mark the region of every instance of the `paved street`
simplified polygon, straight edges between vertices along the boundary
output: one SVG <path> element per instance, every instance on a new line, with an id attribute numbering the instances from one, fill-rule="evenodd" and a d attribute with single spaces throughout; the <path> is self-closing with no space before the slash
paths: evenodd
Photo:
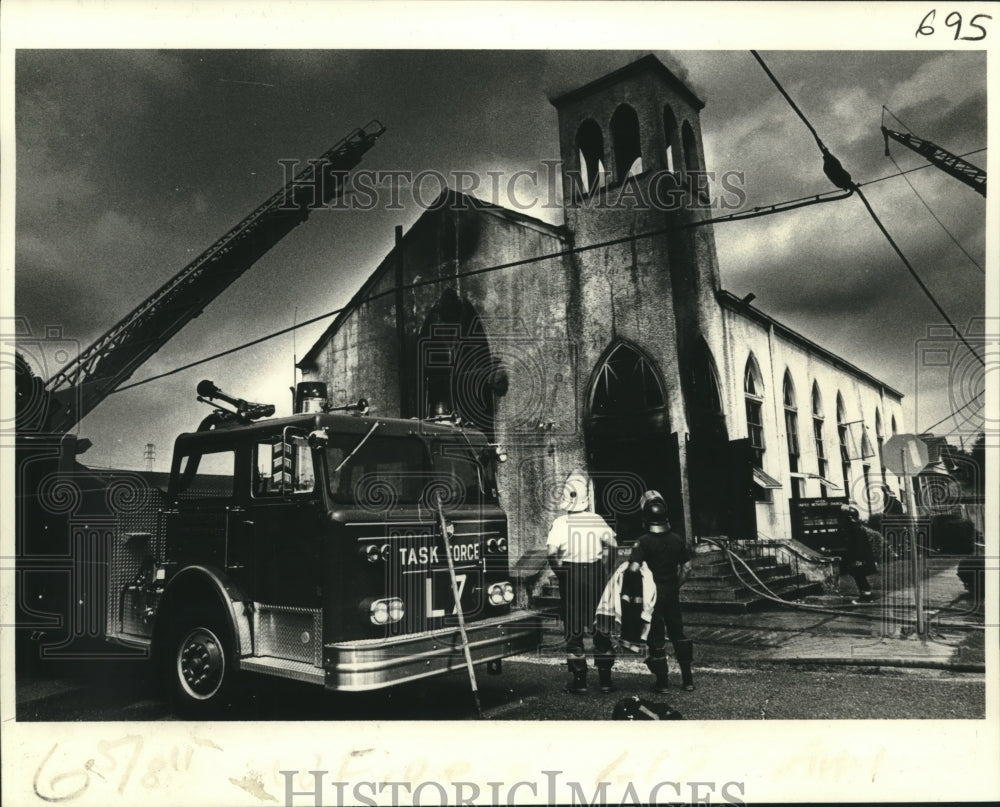
<path id="1" fill-rule="evenodd" d="M 518 720 L 580 720 L 607 719 L 616 700 L 629 693 L 672 704 L 688 719 L 719 720 L 799 719 L 936 719 L 983 718 L 985 709 L 983 609 L 965 593 L 950 561 L 928 571 L 928 601 L 933 605 L 930 636 L 924 641 L 912 633 L 906 591 L 886 587 L 878 604 L 861 608 L 845 608 L 842 597 L 829 596 L 821 609 L 785 609 L 740 614 L 686 613 L 686 631 L 695 641 L 695 671 L 698 689 L 690 694 L 677 689 L 662 697 L 649 692 L 651 677 L 636 656 L 620 656 L 615 673 L 620 691 L 612 695 L 598 695 L 595 671 L 591 673 L 591 693 L 583 698 L 562 692 L 566 677 L 560 622 L 552 620 L 545 631 L 543 648 L 536 654 L 505 660 L 502 676 L 489 676 L 480 668 L 478 679 L 485 719 Z M 460 673 L 369 694 L 327 693 L 311 685 L 256 678 L 246 680 L 245 692 L 226 717 L 242 720 L 389 720 L 474 719 L 476 715 L 466 673 Z M 21 679 L 17 694 L 18 720 L 74 721 L 178 719 L 167 699 L 154 687 L 145 662 L 108 660 L 56 665 L 34 680 Z"/>
<path id="2" fill-rule="evenodd" d="M 981 718 L 984 713 L 984 687 L 982 675 L 932 670 L 887 670 L 883 668 L 805 669 L 792 665 L 767 667 L 695 667 L 698 689 L 690 694 L 677 689 L 666 696 L 653 696 L 648 690 L 651 678 L 635 660 L 620 662 L 616 677 L 621 691 L 610 695 L 598 695 L 594 673 L 591 677 L 591 692 L 586 698 L 563 693 L 565 667 L 554 659 L 536 658 L 505 662 L 502 676 L 478 676 L 484 718 L 512 720 L 580 720 L 607 719 L 617 698 L 634 693 L 658 702 L 667 701 L 689 719 L 717 720 L 880 718 Z M 404 686 L 381 693 L 347 694 L 327 693 L 307 685 L 255 679 L 252 692 L 233 708 L 230 718 L 244 720 L 306 720 L 371 719 L 384 720 L 473 719 L 476 714 L 465 674 L 455 673 L 443 678 Z M 146 665 L 118 663 L 94 663 L 74 675 L 33 682 L 18 692 L 18 720 L 71 721 L 178 720 L 170 705 L 147 679 Z"/>

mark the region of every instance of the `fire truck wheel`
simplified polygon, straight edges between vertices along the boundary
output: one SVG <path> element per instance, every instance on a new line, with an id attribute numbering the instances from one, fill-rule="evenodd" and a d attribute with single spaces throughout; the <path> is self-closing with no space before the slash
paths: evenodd
<path id="1" fill-rule="evenodd" d="M 180 710 L 191 713 L 211 713 L 228 704 L 231 699 L 235 674 L 233 643 L 230 630 L 222 619 L 208 613 L 188 612 L 178 616 L 168 659 L 176 702 Z"/>

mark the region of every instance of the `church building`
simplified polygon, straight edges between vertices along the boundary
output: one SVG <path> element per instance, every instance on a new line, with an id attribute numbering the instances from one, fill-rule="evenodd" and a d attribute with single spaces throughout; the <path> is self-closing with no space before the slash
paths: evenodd
<path id="1" fill-rule="evenodd" d="M 552 100 L 558 113 L 565 223 L 560 227 L 450 190 L 406 231 L 299 365 L 306 380 L 326 381 L 334 405 L 366 396 L 376 414 L 416 419 L 455 413 L 503 446 L 509 458 L 497 471 L 501 503 L 508 512 L 512 561 L 543 545 L 567 474 L 580 467 L 593 478 L 595 507 L 626 538 L 636 530 L 639 496 L 648 487 L 663 492 L 674 529 L 688 537 L 792 538 L 794 500 L 845 497 L 866 516 L 881 511 L 882 484 L 890 481 L 879 461 L 879 444 L 903 428 L 901 393 L 723 288 L 711 224 L 698 226 L 712 215 L 696 175 L 706 170 L 699 116 L 704 103 L 652 54 Z"/>

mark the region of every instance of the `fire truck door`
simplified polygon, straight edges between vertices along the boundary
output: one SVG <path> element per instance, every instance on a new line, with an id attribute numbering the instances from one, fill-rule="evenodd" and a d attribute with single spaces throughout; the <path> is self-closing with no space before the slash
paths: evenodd
<path id="1" fill-rule="evenodd" d="M 245 586 L 251 584 L 254 575 L 256 562 L 255 541 L 255 525 L 250 513 L 245 506 L 238 504 L 227 508 L 226 523 L 225 568 L 235 582 Z"/>

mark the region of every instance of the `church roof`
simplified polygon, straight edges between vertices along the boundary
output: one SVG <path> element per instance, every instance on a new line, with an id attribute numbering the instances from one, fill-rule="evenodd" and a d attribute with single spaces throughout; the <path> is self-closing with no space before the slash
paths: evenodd
<path id="1" fill-rule="evenodd" d="M 434 214 L 443 209 L 471 210 L 482 215 L 495 216 L 521 226 L 537 230 L 563 241 L 568 240 L 568 232 L 565 227 L 553 225 L 520 212 L 503 207 L 448 188 L 442 193 L 403 235 L 403 241 L 410 237 L 419 226 Z M 374 287 L 386 272 L 394 267 L 394 256 L 402 241 L 394 246 L 313 345 L 297 364 L 300 369 L 308 369 L 315 361 L 317 356 L 346 319 L 370 296 Z"/>
<path id="2" fill-rule="evenodd" d="M 732 310 L 773 328 L 776 333 L 848 372 L 860 376 L 876 386 L 880 387 L 887 393 L 901 400 L 904 394 L 891 387 L 884 382 L 809 339 L 803 335 L 776 320 L 731 292 L 721 289 L 716 292 L 717 301 Z"/>

